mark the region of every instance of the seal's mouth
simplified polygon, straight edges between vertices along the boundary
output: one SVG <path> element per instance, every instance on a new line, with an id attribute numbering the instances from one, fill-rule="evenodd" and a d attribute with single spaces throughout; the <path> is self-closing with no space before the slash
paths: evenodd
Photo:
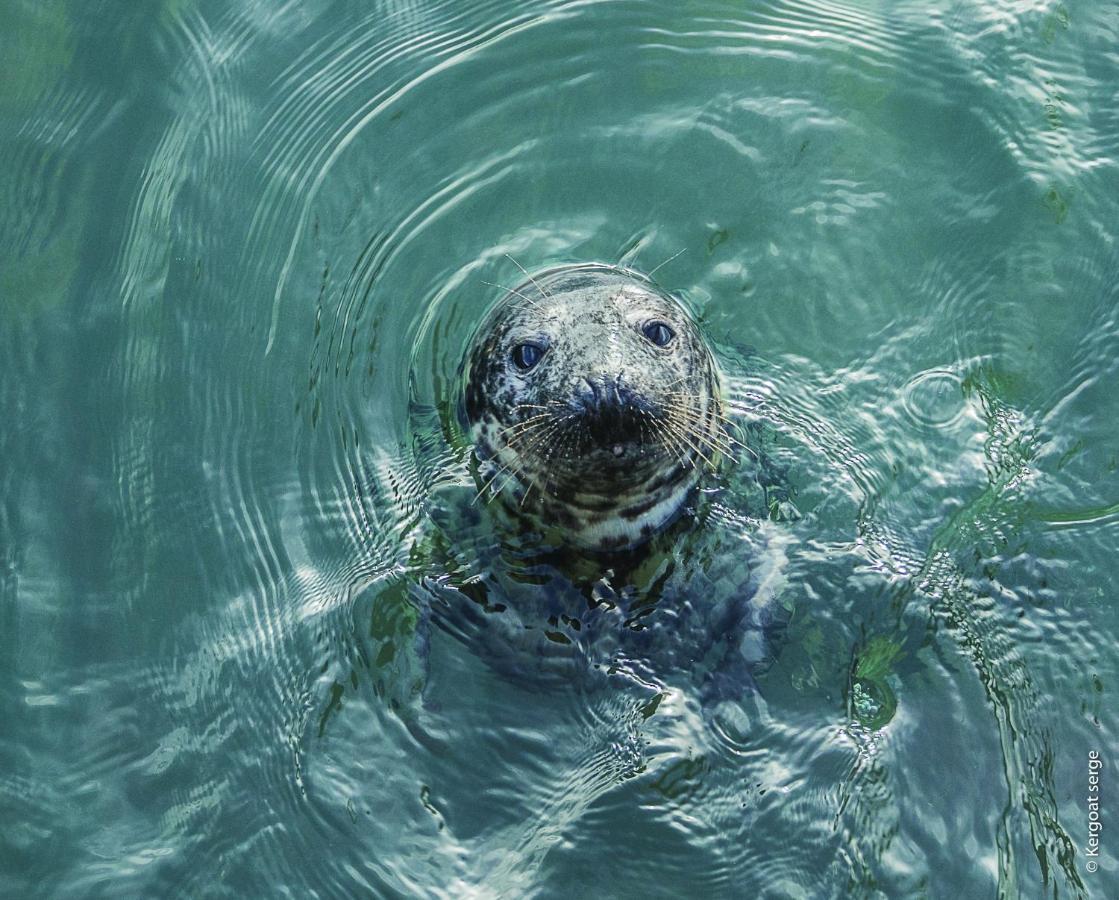
<path id="1" fill-rule="evenodd" d="M 637 408 L 620 407 L 589 413 L 576 414 L 573 418 L 573 425 L 583 431 L 592 442 L 602 447 L 613 447 L 640 438 L 643 430 L 642 413 Z"/>
<path id="2" fill-rule="evenodd" d="M 657 433 L 664 429 L 657 415 L 636 408 L 618 407 L 575 416 L 567 423 L 568 445 L 578 456 L 597 459 L 600 464 L 610 468 L 628 465 L 640 458 L 649 458 L 660 446 Z"/>
<path id="3" fill-rule="evenodd" d="M 663 456 L 667 457 L 669 452 L 662 442 L 650 436 L 649 438 L 612 443 L 601 448 L 592 448 L 591 452 L 598 451 L 600 459 L 610 467 L 620 472 L 630 470 L 638 462 L 655 461 Z"/>
<path id="4" fill-rule="evenodd" d="M 579 431 L 584 452 L 600 449 L 608 451 L 614 458 L 624 458 L 652 442 L 652 431 L 659 417 L 657 409 L 639 392 L 632 389 L 620 375 L 616 377 L 585 378 L 576 388 L 568 401 L 570 425 Z"/>

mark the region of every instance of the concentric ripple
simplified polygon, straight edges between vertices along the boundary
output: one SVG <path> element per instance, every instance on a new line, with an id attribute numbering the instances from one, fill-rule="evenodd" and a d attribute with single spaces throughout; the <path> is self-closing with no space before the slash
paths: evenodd
<path id="1" fill-rule="evenodd" d="M 930 370 L 916 376 L 908 382 L 905 389 L 904 400 L 908 414 L 916 423 L 933 428 L 946 428 L 957 422 L 964 412 L 963 393 L 960 380 L 954 373 L 941 370 Z"/>

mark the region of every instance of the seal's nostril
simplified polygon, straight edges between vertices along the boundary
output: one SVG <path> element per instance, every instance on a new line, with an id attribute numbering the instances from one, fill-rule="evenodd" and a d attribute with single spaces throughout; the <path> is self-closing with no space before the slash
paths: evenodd
<path id="1" fill-rule="evenodd" d="M 584 412 L 596 415 L 611 414 L 624 411 L 631 407 L 638 407 L 642 405 L 639 396 L 625 380 L 623 372 L 613 376 L 603 374 L 595 376 L 582 376 L 574 387 L 573 406 Z"/>
<path id="2" fill-rule="evenodd" d="M 624 375 L 620 372 L 614 380 L 613 387 L 616 400 L 619 406 L 625 406 L 632 405 L 635 398 L 635 394 L 631 387 L 624 381 Z"/>
<path id="3" fill-rule="evenodd" d="M 584 376 L 581 384 L 577 385 L 575 393 L 579 405 L 588 412 L 600 413 L 618 404 L 619 398 L 612 382 L 604 376 L 592 377 Z"/>
<path id="4" fill-rule="evenodd" d="M 575 396 L 579 406 L 589 413 L 599 410 L 602 405 L 602 392 L 601 387 L 595 380 L 584 376 L 581 383 L 576 384 Z"/>

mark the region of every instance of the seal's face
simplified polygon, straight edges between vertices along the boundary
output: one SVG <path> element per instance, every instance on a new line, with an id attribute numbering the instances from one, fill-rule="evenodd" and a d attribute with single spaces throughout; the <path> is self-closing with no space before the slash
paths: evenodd
<path id="1" fill-rule="evenodd" d="M 678 512 L 705 467 L 713 467 L 724 441 L 718 371 L 707 345 L 686 310 L 637 274 L 600 265 L 565 266 L 538 275 L 504 295 L 476 334 L 467 359 L 465 413 L 483 479 L 512 506 L 559 527 L 568 539 L 587 548 L 606 550 L 640 544 Z"/>

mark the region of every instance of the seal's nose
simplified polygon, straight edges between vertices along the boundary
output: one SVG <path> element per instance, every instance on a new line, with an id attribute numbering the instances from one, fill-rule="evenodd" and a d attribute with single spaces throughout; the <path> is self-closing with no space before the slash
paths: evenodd
<path id="1" fill-rule="evenodd" d="M 629 406 L 633 398 L 632 392 L 626 384 L 623 375 L 620 373 L 614 377 L 602 373 L 592 377 L 585 377 L 576 385 L 575 396 L 576 403 L 585 414 L 599 416 L 622 410 Z"/>
<path id="2" fill-rule="evenodd" d="M 626 447 L 642 436 L 644 402 L 638 392 L 628 385 L 621 374 L 614 376 L 597 374 L 590 377 L 584 377 L 576 384 L 571 403 L 572 410 L 578 416 L 585 435 L 593 445 L 609 450 L 617 458 L 624 456 Z"/>

